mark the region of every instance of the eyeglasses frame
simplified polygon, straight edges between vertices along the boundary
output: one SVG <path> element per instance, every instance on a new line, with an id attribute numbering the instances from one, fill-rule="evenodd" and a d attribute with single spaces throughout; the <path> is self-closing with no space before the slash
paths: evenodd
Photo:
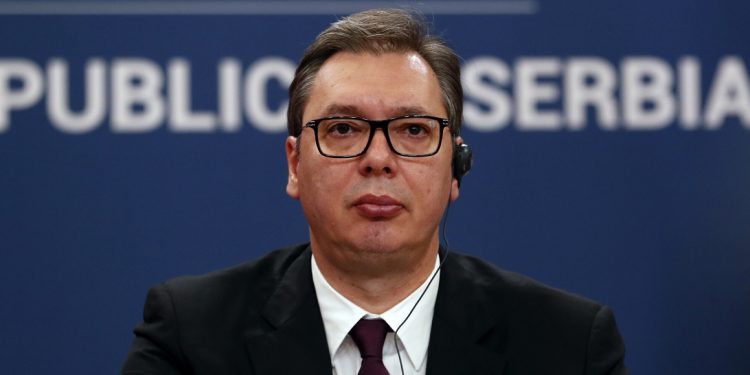
<path id="1" fill-rule="evenodd" d="M 332 116 L 315 119 L 308 121 L 301 129 L 310 128 L 314 130 L 316 146 L 322 156 L 333 158 L 353 158 L 361 156 L 367 152 L 377 129 L 381 129 L 389 147 L 396 155 L 407 157 L 427 157 L 435 155 L 439 152 L 442 142 L 444 128 L 449 126 L 449 120 L 444 118 L 428 115 L 405 115 L 382 120 L 372 120 L 365 118 L 354 116 Z M 366 144 L 363 150 L 358 154 L 346 156 L 339 156 L 326 154 L 321 148 L 318 136 L 318 126 L 321 121 L 336 119 L 347 120 L 358 120 L 367 122 L 370 126 L 370 133 Z M 389 136 L 388 127 L 392 121 L 409 118 L 423 118 L 435 120 L 439 122 L 439 138 L 437 147 L 434 152 L 427 154 L 404 154 L 397 151 L 394 147 Z"/>

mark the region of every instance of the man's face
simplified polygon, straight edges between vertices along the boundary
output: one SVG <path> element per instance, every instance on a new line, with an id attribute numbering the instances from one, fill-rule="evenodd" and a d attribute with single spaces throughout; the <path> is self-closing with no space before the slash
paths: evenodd
<path id="1" fill-rule="evenodd" d="M 366 153 L 356 158 L 340 159 L 323 157 L 316 148 L 314 130 L 307 128 L 302 131 L 298 154 L 295 147 L 298 138 L 289 137 L 286 144 L 289 172 L 287 194 L 300 201 L 310 227 L 311 242 L 315 251 L 334 252 L 328 255 L 344 260 L 353 253 L 383 253 L 420 252 L 434 254 L 438 244 L 438 225 L 447 202 L 458 198 L 458 187 L 451 174 L 452 145 L 449 130 L 445 128 L 439 153 L 428 157 L 404 157 L 396 155 L 389 147 L 382 131 L 377 130 Z M 447 118 L 438 82 L 431 68 L 417 53 L 360 54 L 340 52 L 328 59 L 318 72 L 303 114 L 303 123 L 327 116 L 355 116 L 378 120 L 406 115 L 421 114 Z"/>

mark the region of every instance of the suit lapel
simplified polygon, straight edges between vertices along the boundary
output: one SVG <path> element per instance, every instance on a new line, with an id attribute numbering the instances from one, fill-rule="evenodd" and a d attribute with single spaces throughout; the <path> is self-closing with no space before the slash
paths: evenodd
<path id="1" fill-rule="evenodd" d="M 324 328 L 311 277 L 311 253 L 309 248 L 292 263 L 284 274 L 278 286 L 268 301 L 261 314 L 264 321 L 247 331 L 247 349 L 256 374 L 294 374 L 298 373 L 319 374 L 331 374 L 330 356 L 328 352 Z"/>
<path id="2" fill-rule="evenodd" d="M 506 363 L 505 350 L 489 350 L 490 347 L 503 348 L 506 335 L 505 325 L 497 323 L 503 321 L 489 311 L 487 298 L 472 279 L 471 272 L 462 265 L 458 258 L 448 256 L 441 270 L 439 289 L 435 307 L 428 354 L 427 373 L 431 375 L 452 374 L 503 374 Z M 445 255 L 441 248 L 441 257 Z"/>

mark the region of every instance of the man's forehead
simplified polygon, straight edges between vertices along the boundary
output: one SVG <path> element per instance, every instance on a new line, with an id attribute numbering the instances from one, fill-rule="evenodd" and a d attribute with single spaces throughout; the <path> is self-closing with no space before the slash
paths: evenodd
<path id="1" fill-rule="evenodd" d="M 355 104 L 332 103 L 323 108 L 324 116 L 349 116 L 366 117 L 367 109 L 359 105 Z M 416 115 L 429 114 L 428 109 L 418 105 L 411 105 L 405 106 L 403 105 L 391 106 L 389 112 L 389 117 L 393 117 L 409 115 Z"/>
<path id="2" fill-rule="evenodd" d="M 364 117 L 377 116 L 377 118 L 422 114 L 443 115 L 442 94 L 437 78 L 425 60 L 414 51 L 371 53 L 337 52 L 326 61 L 316 75 L 306 108 L 314 110 L 308 115 L 321 117 L 339 115 Z M 381 109 L 377 115 L 373 114 L 373 108 Z"/>
<path id="3" fill-rule="evenodd" d="M 344 75 L 348 78 L 376 78 L 371 76 L 361 74 L 367 72 L 375 74 L 394 74 L 400 72 L 415 78 L 421 77 L 432 80 L 437 78 L 429 64 L 420 54 L 414 51 L 374 52 L 360 52 L 340 51 L 329 57 L 322 65 L 316 74 L 315 82 L 328 76 L 340 78 Z M 387 67 L 384 72 L 382 67 Z"/>

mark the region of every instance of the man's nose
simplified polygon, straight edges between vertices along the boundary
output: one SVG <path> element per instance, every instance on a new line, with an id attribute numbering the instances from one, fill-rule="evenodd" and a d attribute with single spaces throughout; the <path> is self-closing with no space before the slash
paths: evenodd
<path id="1" fill-rule="evenodd" d="M 395 173 L 395 159 L 397 155 L 391 149 L 386 138 L 385 132 L 381 129 L 376 129 L 369 146 L 362 158 L 359 172 L 363 175 L 385 175 L 391 178 Z"/>

